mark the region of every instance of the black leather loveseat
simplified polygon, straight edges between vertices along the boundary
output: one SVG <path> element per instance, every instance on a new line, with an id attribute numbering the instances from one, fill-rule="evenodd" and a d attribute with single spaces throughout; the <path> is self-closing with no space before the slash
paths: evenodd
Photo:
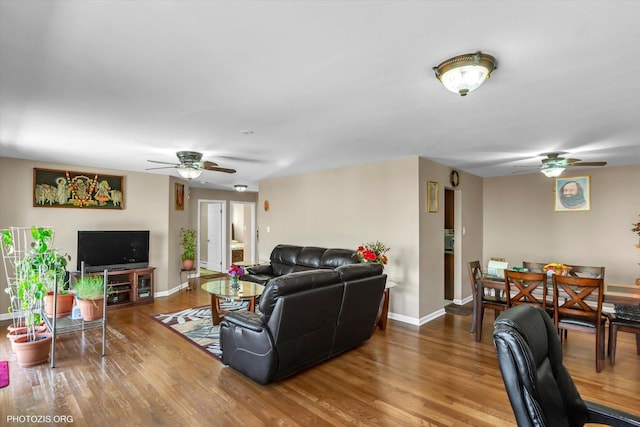
<path id="1" fill-rule="evenodd" d="M 229 313 L 220 324 L 220 338 L 222 350 L 222 362 L 261 384 L 266 384 L 289 376 L 357 346 L 371 337 L 386 282 L 382 266 L 378 264 L 361 263 L 353 265 L 346 265 L 333 269 L 319 269 L 293 273 L 274 278 L 268 282 L 258 305 L 259 314 L 246 311 Z"/>
<path id="2" fill-rule="evenodd" d="M 342 265 L 359 263 L 359 260 L 353 256 L 354 251 L 347 249 L 331 249 L 307 246 L 308 247 L 282 244 L 276 246 L 272 251 L 270 258 L 270 263 L 247 268 L 247 273 L 241 277 L 241 280 L 249 281 L 265 285 L 270 280 L 276 277 L 290 273 L 315 269 L 334 269 Z"/>

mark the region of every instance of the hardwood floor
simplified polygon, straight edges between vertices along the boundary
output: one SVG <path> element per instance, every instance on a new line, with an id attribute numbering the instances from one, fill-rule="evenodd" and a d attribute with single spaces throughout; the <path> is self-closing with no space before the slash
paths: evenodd
<path id="1" fill-rule="evenodd" d="M 356 349 L 283 381 L 266 386 L 257 385 L 151 319 L 149 315 L 209 304 L 209 295 L 198 288 L 156 300 L 154 304 L 108 312 L 107 355 L 100 358 L 101 332 L 97 330 L 61 336 L 56 346 L 56 369 L 43 365 L 32 368 L 19 368 L 4 333 L 7 322 L 3 322 L 0 344 L 0 359 L 10 361 L 10 385 L 0 390 L 0 425 L 17 425 L 5 416 L 68 416 L 76 426 L 149 426 L 218 426 L 237 425 L 250 426 L 347 425 L 370 426 L 514 426 L 515 422 L 500 375 L 491 338 L 493 316 L 486 316 L 482 342 L 476 342 L 469 330 L 471 317 L 447 314 L 419 328 L 390 320 L 385 331 L 379 331 L 367 342 Z M 619 333 L 616 365 L 612 367 L 607 361 L 601 374 L 595 372 L 593 336 L 573 332 L 564 344 L 566 364 L 583 398 L 638 414 L 640 394 L 640 356 L 636 356 L 634 339 L 631 334 Z"/>

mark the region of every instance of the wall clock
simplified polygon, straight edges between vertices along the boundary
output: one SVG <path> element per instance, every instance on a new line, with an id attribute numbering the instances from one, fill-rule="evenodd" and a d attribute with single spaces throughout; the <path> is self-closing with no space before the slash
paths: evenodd
<path id="1" fill-rule="evenodd" d="M 457 187 L 459 184 L 459 179 L 460 181 L 459 174 L 457 171 L 453 170 L 450 174 L 450 183 L 453 187 Z"/>

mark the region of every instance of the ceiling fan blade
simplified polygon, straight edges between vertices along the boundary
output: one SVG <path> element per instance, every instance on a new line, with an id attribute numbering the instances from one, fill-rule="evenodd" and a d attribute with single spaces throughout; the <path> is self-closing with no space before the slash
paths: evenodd
<path id="1" fill-rule="evenodd" d="M 236 170 L 234 169 L 225 168 L 217 167 L 205 167 L 201 169 L 212 171 L 214 171 L 228 173 L 236 173 Z"/>
<path id="2" fill-rule="evenodd" d="M 570 166 L 604 166 L 608 163 L 607 162 L 601 161 L 599 162 L 584 162 L 572 163 L 568 165 Z"/>
<path id="3" fill-rule="evenodd" d="M 513 165 L 513 167 L 518 168 L 540 168 L 540 165 Z"/>
<path id="4" fill-rule="evenodd" d="M 218 165 L 217 163 L 209 161 L 204 161 L 200 162 L 202 168 L 207 169 L 211 168 L 212 167 L 217 167 Z"/>
<path id="5" fill-rule="evenodd" d="M 165 164 L 174 166 L 178 166 L 177 164 L 168 162 L 159 161 L 151 160 L 147 160 L 148 162 L 161 164 Z"/>
<path id="6" fill-rule="evenodd" d="M 167 166 L 163 167 L 157 167 L 144 169 L 147 170 L 155 170 L 164 169 L 177 168 L 177 166 Z"/>

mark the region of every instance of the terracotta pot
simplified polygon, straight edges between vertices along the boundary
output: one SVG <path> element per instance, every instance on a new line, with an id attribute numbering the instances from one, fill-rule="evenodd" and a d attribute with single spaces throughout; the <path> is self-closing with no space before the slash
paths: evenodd
<path id="1" fill-rule="evenodd" d="M 77 302 L 80 308 L 82 315 L 84 321 L 91 321 L 99 319 L 103 317 L 103 309 L 104 299 L 92 300 L 84 300 L 78 299 Z"/>
<path id="2" fill-rule="evenodd" d="M 57 296 L 57 312 L 56 317 L 58 318 L 70 315 L 74 304 L 74 300 L 75 296 L 71 291 L 66 294 Z M 45 310 L 47 317 L 53 317 L 53 292 L 48 292 L 45 298 Z"/>
<path id="3" fill-rule="evenodd" d="M 50 333 L 46 332 L 36 333 L 36 340 L 32 341 L 28 335 L 18 337 L 13 343 L 13 347 L 18 363 L 20 367 L 30 367 L 45 363 L 49 360 L 49 356 L 52 338 Z"/>
<path id="4" fill-rule="evenodd" d="M 187 259 L 182 261 L 182 269 L 185 270 L 193 270 L 194 268 L 194 260 L 192 259 Z"/>
<path id="5" fill-rule="evenodd" d="M 10 332 L 19 329 L 25 328 L 25 326 L 24 321 L 22 321 L 18 323 L 13 323 L 8 326 L 7 329 Z M 43 320 L 37 328 L 35 328 L 39 331 L 41 330 L 43 331 L 47 329 Z"/>

